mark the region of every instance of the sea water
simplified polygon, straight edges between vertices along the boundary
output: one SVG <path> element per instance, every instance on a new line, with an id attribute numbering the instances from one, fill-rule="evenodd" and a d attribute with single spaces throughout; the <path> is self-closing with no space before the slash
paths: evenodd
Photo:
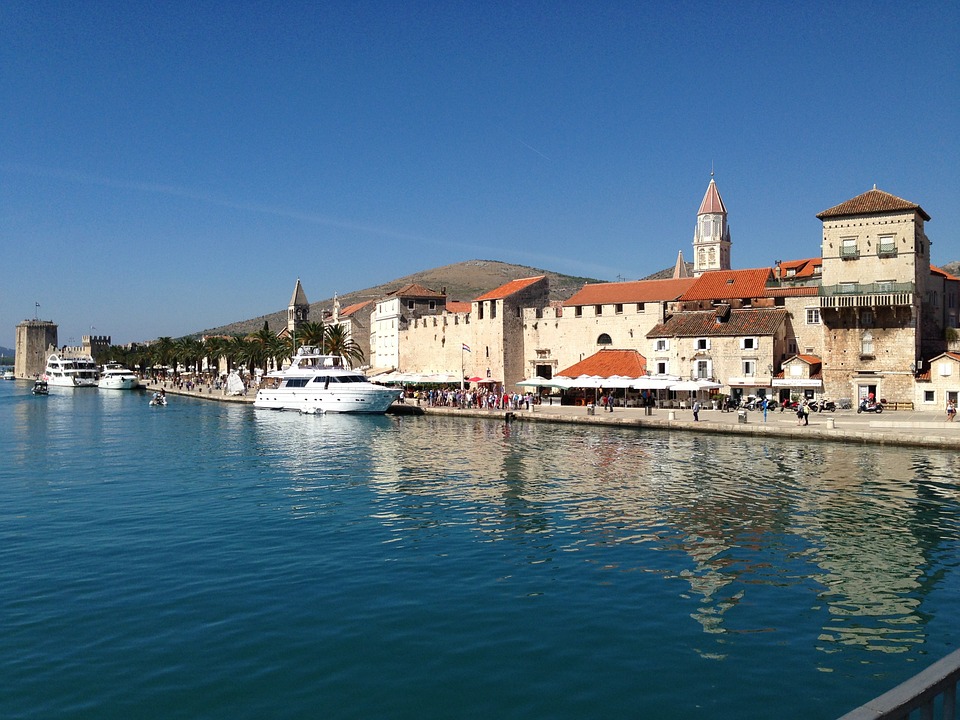
<path id="1" fill-rule="evenodd" d="M 29 383 L 0 383 L 0 718 L 803 718 L 834 718 L 919 671 L 955 648 L 960 640 L 960 507 L 954 453 L 662 431 L 504 422 L 502 418 L 307 416 L 173 397 L 166 408 L 151 407 L 141 392 L 51 389 L 49 397 L 32 397 Z"/>

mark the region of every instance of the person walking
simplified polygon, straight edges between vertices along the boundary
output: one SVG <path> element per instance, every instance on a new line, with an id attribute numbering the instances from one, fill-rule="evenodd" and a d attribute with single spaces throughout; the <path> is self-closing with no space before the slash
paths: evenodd
<path id="1" fill-rule="evenodd" d="M 955 401 L 950 400 L 947 405 L 947 420 L 951 422 L 955 420 L 957 410 Z"/>
<path id="2" fill-rule="evenodd" d="M 700 404 L 699 399 L 695 399 L 692 406 L 694 421 L 698 421 L 699 419 Z"/>

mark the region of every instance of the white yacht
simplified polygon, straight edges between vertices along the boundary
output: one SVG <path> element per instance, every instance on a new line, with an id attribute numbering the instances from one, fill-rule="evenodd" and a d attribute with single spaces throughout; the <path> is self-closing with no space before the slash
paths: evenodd
<path id="1" fill-rule="evenodd" d="M 399 396 L 399 390 L 386 388 L 372 383 L 360 372 L 347 368 L 343 357 L 319 354 L 314 347 L 304 346 L 299 349 L 290 366 L 283 370 L 270 373 L 264 378 L 265 385 L 258 391 L 253 407 L 266 409 L 297 410 L 306 413 L 384 413 Z"/>
<path id="2" fill-rule="evenodd" d="M 91 356 L 79 356 L 71 358 L 67 358 L 55 353 L 48 357 L 46 367 L 41 378 L 47 382 L 49 386 L 72 387 L 97 387 L 99 376 L 96 364 Z"/>
<path id="3" fill-rule="evenodd" d="M 15 375 L 13 369 L 7 369 L 3 371 L 2 378 L 4 380 L 16 380 Z"/>
<path id="4" fill-rule="evenodd" d="M 112 362 L 104 364 L 98 384 L 99 389 L 135 389 L 140 385 L 139 380 L 134 372 L 118 363 Z"/>

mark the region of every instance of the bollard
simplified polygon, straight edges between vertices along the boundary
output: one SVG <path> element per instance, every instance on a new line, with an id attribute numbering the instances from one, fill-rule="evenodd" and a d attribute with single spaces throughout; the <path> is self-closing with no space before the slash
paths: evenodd
<path id="1" fill-rule="evenodd" d="M 746 424 L 748 422 L 747 417 L 747 410 L 738 410 L 738 423 L 742 424 Z"/>
<path id="2" fill-rule="evenodd" d="M 675 411 L 669 411 L 668 414 L 668 420 L 672 421 L 676 419 L 676 415 Z"/>
<path id="3" fill-rule="evenodd" d="M 831 417 L 827 419 L 827 428 L 830 429 L 835 429 L 835 419 Z"/>
<path id="4" fill-rule="evenodd" d="M 591 403 L 590 403 L 586 405 L 587 414 L 590 415 L 595 415 L 595 405 Z"/>

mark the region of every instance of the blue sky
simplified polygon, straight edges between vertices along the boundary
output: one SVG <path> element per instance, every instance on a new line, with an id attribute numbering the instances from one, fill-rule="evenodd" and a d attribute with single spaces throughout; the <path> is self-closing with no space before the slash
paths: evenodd
<path id="1" fill-rule="evenodd" d="M 819 255 L 820 224 L 815 215 L 874 186 L 920 204 L 933 217 L 927 228 L 935 264 L 960 259 L 960 2 L 723 3 L 555 2 L 48 2 L 5 0 L 0 5 L 0 344 L 12 347 L 16 323 L 35 315 L 58 322 L 61 345 L 92 331 L 123 342 L 184 334 L 284 308 L 299 276 L 311 301 L 356 290 L 424 269 L 479 257 L 609 280 L 638 278 L 674 264 L 679 250 L 690 260 L 695 216 L 713 169 L 729 214 L 735 268 Z"/>

